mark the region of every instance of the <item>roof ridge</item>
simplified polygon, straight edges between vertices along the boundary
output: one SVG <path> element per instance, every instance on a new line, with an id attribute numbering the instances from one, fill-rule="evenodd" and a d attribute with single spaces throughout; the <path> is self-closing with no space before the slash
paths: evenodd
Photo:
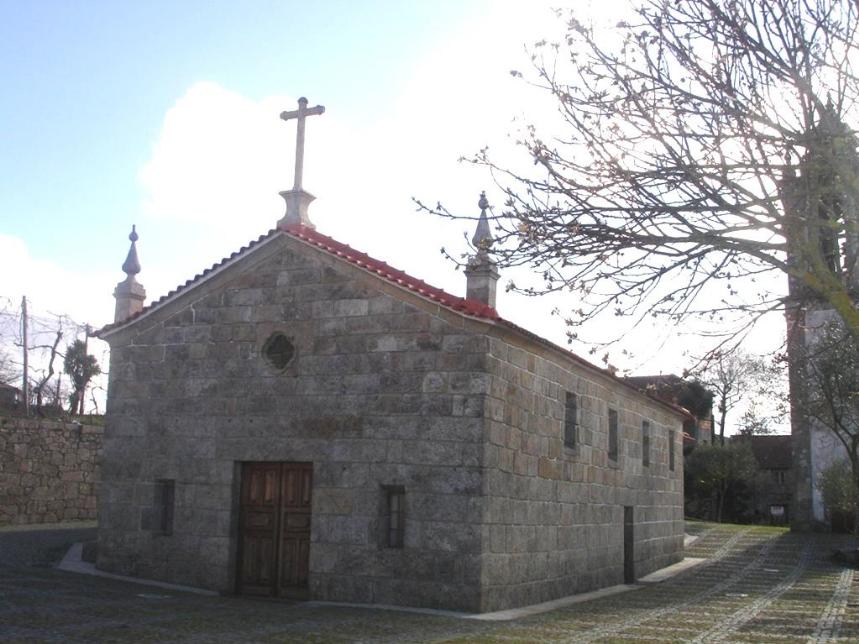
<path id="1" fill-rule="evenodd" d="M 457 296 L 447 292 L 369 255 L 307 226 L 298 223 L 272 229 L 185 281 L 150 303 L 128 318 L 105 325 L 96 331 L 94 335 L 98 336 L 125 325 L 153 311 L 215 272 L 279 233 L 283 233 L 301 240 L 373 273 L 397 285 L 405 288 L 455 311 L 476 317 L 494 320 L 501 319 L 496 309 L 480 302 Z"/>
<path id="2" fill-rule="evenodd" d="M 94 333 L 96 337 L 132 322 L 162 306 L 203 279 L 234 261 L 280 233 L 285 234 L 315 247 L 376 275 L 387 281 L 417 294 L 457 313 L 495 323 L 553 350 L 584 366 L 606 375 L 622 385 L 637 392 L 638 388 L 606 369 L 599 367 L 574 352 L 551 341 L 500 316 L 496 309 L 482 302 L 454 295 L 445 291 L 352 247 L 303 224 L 297 223 L 272 229 L 159 298 L 127 319 L 106 325 Z M 645 392 L 647 397 L 688 417 L 689 412 L 677 405 L 663 401 Z"/>
<path id="3" fill-rule="evenodd" d="M 390 265 L 348 245 L 301 224 L 293 224 L 283 229 L 286 233 L 314 245 L 359 267 L 374 273 L 387 280 L 456 311 L 477 317 L 495 320 L 502 319 L 495 308 L 476 300 L 460 297 L 443 290 Z"/>

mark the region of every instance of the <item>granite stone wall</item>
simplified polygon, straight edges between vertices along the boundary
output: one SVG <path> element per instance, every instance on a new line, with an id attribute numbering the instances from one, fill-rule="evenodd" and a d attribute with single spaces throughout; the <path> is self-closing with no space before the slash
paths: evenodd
<path id="1" fill-rule="evenodd" d="M 40 419 L 0 417 L 0 525 L 49 523 L 70 520 L 90 520 L 96 518 L 97 492 L 100 475 L 103 427 Z"/>
<path id="2" fill-rule="evenodd" d="M 487 363 L 492 380 L 486 403 L 487 438 L 484 477 L 487 497 L 484 538 L 482 611 L 535 603 L 624 582 L 624 506 L 633 507 L 635 577 L 640 577 L 683 558 L 682 417 L 597 370 L 559 357 L 558 352 L 525 345 L 512 338 L 492 338 Z M 574 393 L 578 402 L 578 440 L 575 449 L 564 445 L 565 394 Z M 608 457 L 608 409 L 619 412 L 618 460 Z M 643 466 L 641 437 L 643 420 L 650 422 L 650 465 Z M 668 442 L 671 429 L 675 440 L 674 471 L 669 470 Z"/>
<path id="3" fill-rule="evenodd" d="M 98 566 L 102 569 L 231 592 L 235 587 L 239 463 L 253 461 L 313 462 L 312 539 L 310 554 L 310 593 L 313 598 L 478 610 L 482 505 L 480 466 L 483 453 L 483 397 L 489 378 L 482 372 L 488 341 L 448 319 L 386 292 L 377 278 L 293 241 L 279 240 L 249 257 L 223 277 L 213 279 L 111 341 L 111 364 Z M 383 486 L 404 486 L 407 523 L 404 549 L 385 548 L 382 542 Z M 168 537 L 147 529 L 156 480 L 175 479 L 174 530 Z M 295 344 L 295 357 L 281 373 L 261 358 L 261 348 L 273 332 L 283 332 Z"/>

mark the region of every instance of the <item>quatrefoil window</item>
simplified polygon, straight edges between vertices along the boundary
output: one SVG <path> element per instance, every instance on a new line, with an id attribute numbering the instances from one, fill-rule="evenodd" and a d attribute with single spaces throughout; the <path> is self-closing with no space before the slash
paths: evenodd
<path id="1" fill-rule="evenodd" d="M 274 333 L 266 341 L 262 348 L 262 354 L 265 360 L 273 367 L 279 370 L 284 370 L 294 357 L 295 353 L 295 347 L 287 336 L 282 333 Z"/>

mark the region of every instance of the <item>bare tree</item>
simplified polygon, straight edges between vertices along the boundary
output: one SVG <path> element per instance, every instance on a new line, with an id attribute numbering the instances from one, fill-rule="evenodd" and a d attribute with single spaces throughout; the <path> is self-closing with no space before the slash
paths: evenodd
<path id="1" fill-rule="evenodd" d="M 62 408 L 61 401 L 67 400 L 69 385 L 74 388 L 74 382 L 70 380 L 63 381 L 63 372 L 56 369 L 56 358 L 65 359 L 71 341 L 83 332 L 87 333 L 88 326 L 77 323 L 67 315 L 43 310 L 34 312 L 31 307 L 28 315 L 29 339 L 27 343 L 27 355 L 29 359 L 28 380 L 29 403 L 40 413 L 44 413 L 45 405 L 50 405 L 58 410 Z M 15 304 L 17 298 L 0 295 L 0 383 L 20 386 L 23 376 L 23 362 L 22 309 Z M 91 391 L 103 398 L 105 391 L 97 380 L 96 385 Z M 82 413 L 84 397 L 76 394 L 76 409 Z M 98 412 L 98 401 L 94 396 L 90 406 Z M 106 349 L 101 356 L 102 363 L 107 359 Z M 92 378 L 103 374 L 100 370 Z"/>
<path id="2" fill-rule="evenodd" d="M 774 433 L 773 423 L 773 419 L 772 415 L 762 413 L 757 405 L 756 401 L 752 401 L 743 413 L 738 425 L 738 434 L 745 436 L 766 435 Z"/>
<path id="3" fill-rule="evenodd" d="M 756 409 L 756 402 L 765 398 L 782 408 L 784 402 L 780 393 L 772 384 L 781 377 L 781 368 L 763 358 L 745 353 L 739 350 L 735 350 L 729 353 L 717 353 L 709 362 L 707 369 L 700 377 L 703 384 L 713 392 L 717 410 L 720 442 L 724 445 L 725 439 L 726 420 L 728 413 L 744 401 L 749 403 L 750 409 L 754 409 L 755 422 L 759 425 L 761 420 Z M 753 420 L 750 416 L 745 420 Z"/>
<path id="4" fill-rule="evenodd" d="M 58 328 L 53 343 L 50 347 L 50 355 L 47 367 L 42 375 L 35 384 L 32 389 L 36 404 L 36 410 L 38 414 L 42 415 L 43 397 L 43 391 L 54 375 L 54 363 L 58 353 L 58 347 L 63 336 L 62 328 Z"/>
<path id="5" fill-rule="evenodd" d="M 14 385 L 20 378 L 20 374 L 14 363 L 14 362 L 9 353 L 6 349 L 0 347 L 0 383 Z"/>
<path id="6" fill-rule="evenodd" d="M 824 300 L 836 309 L 853 335 L 859 338 L 859 319 L 850 288 L 859 282 L 855 244 L 858 238 L 859 172 L 854 134 L 858 100 L 859 2 L 842 0 L 643 0 L 635 21 L 619 23 L 614 30 L 595 30 L 568 14 L 564 42 L 535 44 L 531 82 L 553 95 L 563 130 L 545 134 L 536 124 L 526 128 L 517 142 L 525 151 L 531 170 L 497 164 L 486 149 L 471 160 L 490 169 L 507 201 L 493 216 L 497 236 L 493 251 L 501 266 L 528 266 L 543 278 L 534 284 L 509 286 L 529 294 L 571 290 L 582 305 L 567 316 L 568 336 L 577 338 L 583 323 L 605 313 L 625 319 L 628 327 L 654 315 L 675 322 L 698 320 L 719 325 L 722 344 L 733 346 L 760 316 L 783 307 L 783 296 L 759 285 L 767 274 L 791 276 L 803 294 Z M 440 216 L 460 218 L 443 207 L 418 204 Z M 838 258 L 844 240 L 852 241 L 844 258 Z"/>
<path id="7" fill-rule="evenodd" d="M 21 379 L 21 370 L 13 354 L 15 334 L 19 329 L 19 318 L 13 307 L 11 299 L 0 295 L 0 383 L 19 386 Z"/>

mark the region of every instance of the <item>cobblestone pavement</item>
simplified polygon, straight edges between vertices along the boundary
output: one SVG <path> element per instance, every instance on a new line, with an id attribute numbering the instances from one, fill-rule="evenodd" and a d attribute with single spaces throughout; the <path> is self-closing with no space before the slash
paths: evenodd
<path id="1" fill-rule="evenodd" d="M 293 604 L 228 597 L 205 597 L 50 569 L 65 545 L 91 536 L 93 530 L 0 531 L 0 642 L 569 642 L 804 642 L 859 641 L 859 584 L 853 571 L 830 562 L 831 549 L 852 543 L 848 538 L 819 535 L 795 535 L 771 528 L 697 525 L 702 537 L 686 551 L 689 557 L 706 557 L 709 561 L 668 581 L 557 610 L 508 622 L 486 622 L 396 611 Z"/>

